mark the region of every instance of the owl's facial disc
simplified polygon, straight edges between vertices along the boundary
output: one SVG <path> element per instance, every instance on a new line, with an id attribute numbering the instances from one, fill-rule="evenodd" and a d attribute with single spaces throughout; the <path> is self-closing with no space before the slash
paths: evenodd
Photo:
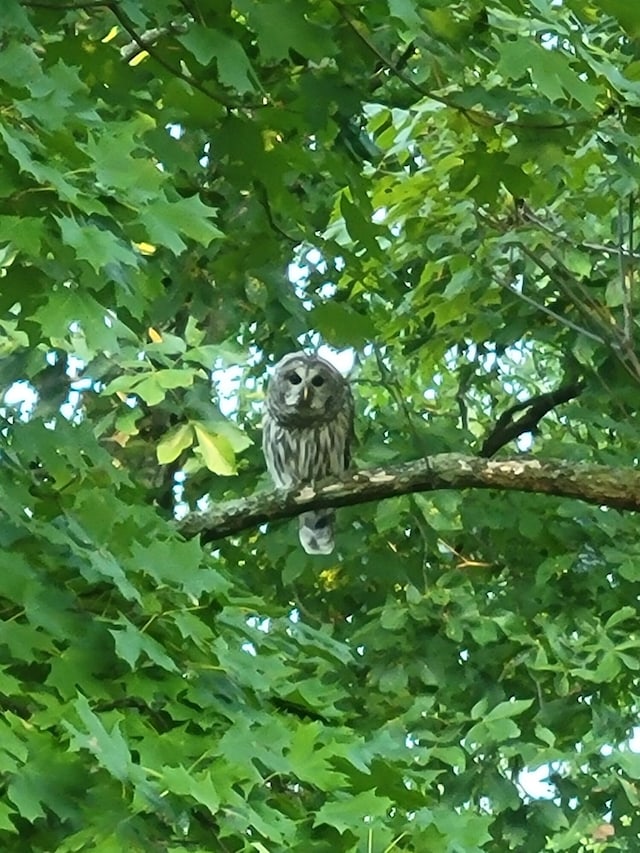
<path id="1" fill-rule="evenodd" d="M 284 401 L 286 405 L 300 412 L 305 411 L 309 412 L 322 409 L 325 403 L 324 399 L 319 391 L 326 382 L 325 376 L 316 369 L 302 365 L 289 370 L 284 376 Z"/>
<path id="2" fill-rule="evenodd" d="M 339 394 L 341 378 L 337 373 L 333 376 L 333 368 L 318 358 L 309 358 L 301 354 L 292 354 L 279 366 L 280 370 L 275 378 L 273 388 L 279 401 L 281 416 L 295 419 L 302 423 L 325 422 L 333 416 L 339 407 L 341 398 Z"/>

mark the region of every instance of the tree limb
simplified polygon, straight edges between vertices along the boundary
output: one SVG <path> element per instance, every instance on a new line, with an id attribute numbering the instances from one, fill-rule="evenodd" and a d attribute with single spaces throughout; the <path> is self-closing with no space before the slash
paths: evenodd
<path id="1" fill-rule="evenodd" d="M 448 489 L 479 488 L 537 493 L 577 499 L 593 504 L 640 512 L 640 470 L 576 463 L 555 459 L 539 460 L 525 456 L 495 461 L 458 454 L 439 454 L 388 468 L 363 469 L 343 478 L 322 481 L 314 488 L 309 486 L 290 492 L 281 490 L 258 493 L 242 499 L 225 503 L 207 512 L 189 514 L 179 524 L 180 531 L 188 538 L 200 535 L 202 542 L 218 540 L 265 523 L 296 516 L 311 509 L 345 506 L 377 501 L 399 495 Z"/>
<path id="2" fill-rule="evenodd" d="M 53 11 L 76 10 L 103 8 L 107 8 L 115 0 L 84 0 L 78 0 L 78 2 L 57 2 L 53 3 L 47 2 L 40 2 L 40 0 L 21 0 L 21 5 L 28 8 L 38 8 Z"/>
<path id="3" fill-rule="evenodd" d="M 154 48 L 154 39 L 148 42 L 140 35 L 130 23 L 126 14 L 118 5 L 116 0 L 111 0 L 104 4 L 118 21 L 123 29 L 129 36 L 140 51 L 146 51 L 151 58 L 173 76 L 184 81 L 193 88 L 220 105 L 230 108 L 241 106 L 220 92 L 214 92 L 204 85 L 190 74 L 186 73 L 180 68 L 165 60 Z M 127 45 L 125 55 L 131 54 L 131 46 Z"/>
<path id="4" fill-rule="evenodd" d="M 332 0 L 333 5 L 346 23 L 369 50 L 383 65 L 408 87 L 421 95 L 451 108 L 463 114 L 469 121 L 477 126 L 485 127 L 487 122 L 508 127 L 523 127 L 529 130 L 556 130 L 590 124 L 592 119 L 585 119 L 539 124 L 515 121 L 502 116 L 492 115 L 486 112 L 456 103 L 455 99 L 435 92 L 422 86 L 409 75 L 403 71 L 408 57 L 402 61 L 394 61 L 380 50 L 358 22 L 354 19 L 345 5 L 337 0 Z"/>
<path id="5" fill-rule="evenodd" d="M 480 451 L 480 456 L 487 458 L 492 456 L 502 447 L 522 434 L 534 431 L 542 418 L 555 407 L 577 397 L 584 390 L 585 384 L 582 380 L 561 387 L 552 392 L 540 394 L 512 406 L 499 417 L 493 429 L 484 441 Z M 521 417 L 514 419 L 514 414 L 526 410 Z"/>

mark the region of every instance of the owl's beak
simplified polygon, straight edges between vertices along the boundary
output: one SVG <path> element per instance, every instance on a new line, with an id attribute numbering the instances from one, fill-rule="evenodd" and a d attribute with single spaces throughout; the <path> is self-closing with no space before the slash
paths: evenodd
<path id="1" fill-rule="evenodd" d="M 309 385 L 305 385 L 302 392 L 302 399 L 305 404 L 308 402 L 310 391 Z"/>

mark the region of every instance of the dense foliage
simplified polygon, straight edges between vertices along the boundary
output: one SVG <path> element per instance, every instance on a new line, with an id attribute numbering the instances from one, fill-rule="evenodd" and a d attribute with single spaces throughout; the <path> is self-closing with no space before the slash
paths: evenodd
<path id="1" fill-rule="evenodd" d="M 638 850 L 640 757 L 631 747 L 640 694 L 640 545 L 634 516 L 544 495 L 468 491 L 399 498 L 340 511 L 339 549 L 332 557 L 310 558 L 298 547 L 294 520 L 230 537 L 210 548 L 182 536 L 174 518 L 202 503 L 246 496 L 267 485 L 259 448 L 262 383 L 270 364 L 292 348 L 325 344 L 353 358 L 359 465 L 389 464 L 444 450 L 476 454 L 501 413 L 519 401 L 583 380 L 584 392 L 543 419 L 534 435 L 499 451 L 633 467 L 640 438 L 636 227 L 640 144 L 640 5 L 622 0 L 459 0 L 113 0 L 106 2 L 3 0 L 0 16 L 0 327 L 2 408 L 0 847 L 4 851 L 422 851 L 433 853 Z"/>

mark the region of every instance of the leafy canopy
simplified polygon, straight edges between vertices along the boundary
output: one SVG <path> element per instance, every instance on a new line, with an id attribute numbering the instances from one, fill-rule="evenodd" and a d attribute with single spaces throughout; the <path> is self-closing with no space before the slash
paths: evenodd
<path id="1" fill-rule="evenodd" d="M 640 129 L 640 5 L 617 0 L 466 1 L 212 0 L 3 0 L 0 63 L 0 374 L 3 391 L 0 542 L 1 838 L 4 851 L 419 851 L 438 853 L 636 850 L 640 833 L 640 757 L 628 744 L 638 713 L 640 543 L 632 516 L 542 495 L 455 491 L 341 510 L 338 554 L 318 560 L 304 555 L 288 522 L 230 537 L 211 550 L 181 536 L 173 518 L 208 494 L 212 503 L 250 495 L 267 484 L 259 451 L 261 383 L 268 365 L 294 347 L 322 344 L 351 352 L 358 413 L 356 463 L 384 465 L 442 451 L 476 453 L 499 415 L 518 401 L 583 379 L 585 392 L 544 419 L 530 440 L 507 451 L 632 467 L 638 448 L 637 229 Z M 531 772 L 549 780 L 531 790 Z"/>

